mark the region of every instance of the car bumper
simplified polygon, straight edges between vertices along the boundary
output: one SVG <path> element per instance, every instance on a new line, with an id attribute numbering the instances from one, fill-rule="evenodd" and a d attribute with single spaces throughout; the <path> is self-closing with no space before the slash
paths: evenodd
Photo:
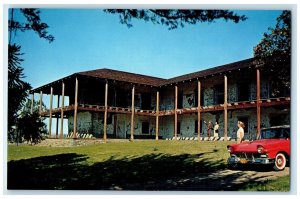
<path id="1" fill-rule="evenodd" d="M 227 160 L 228 164 L 272 164 L 274 163 L 274 159 L 266 158 L 253 158 L 249 159 L 236 157 L 234 156 L 232 156 Z"/>

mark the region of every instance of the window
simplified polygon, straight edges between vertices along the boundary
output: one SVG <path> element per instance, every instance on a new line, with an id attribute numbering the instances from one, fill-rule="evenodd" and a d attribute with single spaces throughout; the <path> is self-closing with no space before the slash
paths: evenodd
<path id="1" fill-rule="evenodd" d="M 198 89 L 197 87 L 194 91 L 195 97 L 194 96 L 195 102 L 194 103 L 194 107 L 198 107 Z M 200 97 L 200 106 L 203 106 L 204 102 L 204 90 L 205 89 L 201 88 Z"/>
<path id="2" fill-rule="evenodd" d="M 225 85 L 221 84 L 214 87 L 214 104 L 223 104 L 224 102 L 224 86 Z"/>
<path id="3" fill-rule="evenodd" d="M 146 110 L 150 110 L 151 108 L 151 94 L 149 93 L 142 93 L 141 96 L 141 109 Z"/>
<path id="4" fill-rule="evenodd" d="M 195 120 L 194 133 L 197 134 L 198 134 L 198 120 Z M 202 131 L 202 120 L 200 120 L 200 135 Z"/>
<path id="5" fill-rule="evenodd" d="M 183 107 L 183 94 L 184 93 L 180 92 L 178 94 L 178 99 L 177 104 L 178 102 L 177 107 L 178 109 L 182 109 Z"/>
<path id="6" fill-rule="evenodd" d="M 149 134 L 149 122 L 142 122 L 142 134 Z"/>
<path id="7" fill-rule="evenodd" d="M 179 122 L 177 122 L 177 135 L 180 135 L 181 123 Z"/>
<path id="8" fill-rule="evenodd" d="M 239 84 L 238 87 L 238 101 L 249 101 L 250 95 L 250 86 L 249 84 L 244 82 L 244 83 Z"/>

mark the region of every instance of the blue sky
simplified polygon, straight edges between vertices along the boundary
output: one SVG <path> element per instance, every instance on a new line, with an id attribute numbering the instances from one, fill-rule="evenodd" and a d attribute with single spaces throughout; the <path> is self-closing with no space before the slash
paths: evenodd
<path id="1" fill-rule="evenodd" d="M 49 32 L 55 37 L 55 41 L 51 43 L 38 37 L 38 35 L 30 31 L 23 33 L 19 32 L 12 40 L 22 46 L 23 58 L 25 60 L 22 64 L 26 76 L 25 80 L 35 88 L 77 72 L 103 68 L 107 68 L 165 78 L 169 78 L 249 58 L 253 57 L 253 47 L 258 44 L 268 27 L 275 27 L 276 19 L 282 11 L 278 10 L 237 10 L 236 13 L 248 16 L 247 20 L 236 24 L 230 21 L 219 20 L 214 23 L 205 23 L 194 25 L 187 25 L 183 28 L 171 30 L 164 26 L 147 23 L 143 21 L 133 20 L 133 27 L 129 28 L 125 25 L 119 23 L 119 15 L 108 14 L 99 9 L 41 9 L 41 20 L 50 26 Z M 44 95 L 43 101 L 49 109 L 49 95 Z M 56 120 L 52 121 L 52 132 L 55 132 Z M 57 97 L 53 98 L 53 106 L 57 107 Z M 15 17 L 22 21 L 22 16 L 15 13 Z M 35 94 L 35 99 L 39 100 L 39 95 Z M 64 134 L 68 133 L 68 129 L 64 128 Z M 64 103 L 68 105 L 68 97 Z M 48 126 L 48 118 L 44 121 Z M 63 126 L 67 126 L 66 119 Z"/>
<path id="2" fill-rule="evenodd" d="M 41 9 L 41 19 L 50 26 L 49 31 L 55 38 L 54 42 L 50 43 L 40 38 L 32 32 L 18 33 L 12 41 L 21 45 L 25 60 L 22 65 L 25 70 L 26 79 L 34 88 L 58 79 L 76 72 L 104 68 L 103 67 L 165 78 L 169 78 L 180 75 L 252 57 L 253 53 L 253 48 L 261 39 L 267 28 L 276 25 L 276 17 L 281 14 L 281 10 L 236 10 L 237 14 L 246 15 L 248 19 L 237 24 L 221 20 L 209 24 L 205 23 L 194 25 L 187 25 L 183 28 L 179 28 L 175 30 L 169 30 L 164 26 L 133 20 L 133 27 L 129 28 L 119 23 L 118 15 L 108 14 L 99 9 Z"/>

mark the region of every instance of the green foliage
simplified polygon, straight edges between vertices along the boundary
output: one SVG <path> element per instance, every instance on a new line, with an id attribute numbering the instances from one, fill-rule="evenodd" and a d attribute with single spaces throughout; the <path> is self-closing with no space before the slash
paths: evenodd
<path id="1" fill-rule="evenodd" d="M 291 11 L 284 10 L 277 19 L 277 23 L 275 28 L 269 28 L 267 33 L 264 33 L 263 38 L 259 44 L 254 47 L 255 64 L 259 66 L 263 66 L 262 70 L 268 75 L 272 77 L 271 82 L 272 90 L 274 90 L 272 94 L 273 97 L 282 96 L 286 94 L 289 95 L 291 84 L 290 78 L 291 68 Z"/>
<path id="2" fill-rule="evenodd" d="M 14 8 L 10 9 L 11 13 L 10 14 L 10 19 L 8 22 L 9 26 L 9 30 L 10 32 L 16 34 L 18 30 L 19 31 L 24 32 L 30 30 L 32 30 L 40 36 L 38 37 L 45 39 L 50 42 L 54 42 L 54 36 L 48 33 L 47 29 L 50 27 L 47 24 L 42 22 L 40 16 L 40 10 L 35 8 L 24 8 L 20 9 L 20 11 L 25 18 L 26 19 L 26 23 L 22 23 L 14 20 Z"/>
<path id="3" fill-rule="evenodd" d="M 288 176 L 284 176 L 282 177 L 278 177 L 277 179 L 273 180 L 269 180 L 261 182 L 251 183 L 250 183 L 243 187 L 238 190 L 243 191 L 273 191 L 282 192 L 286 192 L 290 191 L 290 177 Z"/>
<path id="4" fill-rule="evenodd" d="M 13 130 L 17 122 L 18 116 L 18 112 L 25 103 L 26 101 L 26 97 L 28 96 L 28 92 L 31 88 L 30 84 L 22 80 L 25 77 L 23 73 L 23 69 L 21 66 L 21 62 L 24 60 L 19 57 L 23 54 L 20 52 L 21 48 L 21 47 L 15 44 L 11 45 L 9 43 L 8 50 L 8 124 L 9 138 L 11 138 L 13 133 L 15 133 Z"/>
<path id="5" fill-rule="evenodd" d="M 39 115 L 39 102 L 34 101 L 33 110 L 32 114 L 31 111 L 31 102 L 29 99 L 26 104 L 23 108 L 18 119 L 17 125 L 17 129 L 20 133 L 20 137 L 24 139 L 25 141 L 36 144 L 40 142 L 42 139 L 43 134 L 46 134 L 46 126 L 42 119 Z M 44 104 L 43 107 L 45 108 Z"/>
<path id="6" fill-rule="evenodd" d="M 163 9 L 139 9 L 141 10 L 133 9 L 106 9 L 105 12 L 113 14 L 118 14 L 120 17 L 120 22 L 127 25 L 128 28 L 132 27 L 131 19 L 137 19 L 142 20 L 146 22 L 151 22 L 154 24 L 160 24 L 168 27 L 169 30 L 178 28 L 179 26 L 183 28 L 185 24 L 195 24 L 205 22 L 211 23 L 219 19 L 223 19 L 226 21 L 230 20 L 236 23 L 243 21 L 247 19 L 244 15 L 239 16 L 231 11 L 225 10 L 189 10 L 167 9 L 169 10 Z"/>
<path id="7" fill-rule="evenodd" d="M 54 42 L 54 37 L 47 32 L 49 26 L 41 21 L 40 16 L 40 9 L 31 9 L 26 8 L 22 9 L 19 9 L 21 14 L 25 17 L 25 23 L 22 23 L 14 19 L 14 9 L 10 9 L 10 18 L 8 22 L 8 29 L 10 33 L 9 37 L 10 41 L 8 47 L 8 139 L 11 141 L 19 141 L 20 136 L 25 138 L 28 141 L 35 142 L 40 138 L 36 132 L 41 132 L 42 125 L 41 121 L 38 117 L 37 111 L 32 114 L 24 113 L 20 118 L 19 114 L 21 109 L 25 104 L 31 85 L 23 80 L 25 77 L 21 64 L 24 60 L 20 57 L 24 54 L 20 52 L 22 47 L 16 44 L 11 44 L 12 34 L 16 35 L 18 31 L 24 32 L 30 30 L 32 30 L 39 35 L 40 38 L 44 38 L 50 42 Z M 31 125 L 36 124 L 36 127 L 31 127 L 27 125 L 29 124 Z"/>

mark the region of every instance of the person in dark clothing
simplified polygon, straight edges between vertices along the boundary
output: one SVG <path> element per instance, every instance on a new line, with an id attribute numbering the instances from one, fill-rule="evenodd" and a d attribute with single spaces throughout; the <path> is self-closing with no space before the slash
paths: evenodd
<path id="1" fill-rule="evenodd" d="M 213 130 L 213 125 L 211 121 L 210 120 L 207 124 L 205 121 L 205 123 L 207 126 L 207 135 L 209 139 L 211 135 L 211 131 Z"/>

